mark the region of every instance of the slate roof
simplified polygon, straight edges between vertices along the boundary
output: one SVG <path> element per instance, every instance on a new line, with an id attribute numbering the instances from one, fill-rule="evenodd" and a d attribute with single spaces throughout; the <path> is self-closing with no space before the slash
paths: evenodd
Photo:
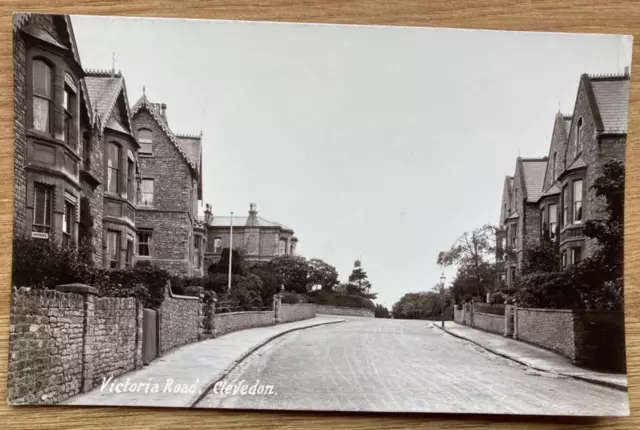
<path id="1" fill-rule="evenodd" d="M 33 14 L 34 13 L 26 13 L 14 12 L 12 15 L 12 20 L 13 30 L 14 32 L 20 30 Z"/>
<path id="2" fill-rule="evenodd" d="M 215 227 L 230 227 L 231 217 L 229 216 L 214 216 L 212 222 L 208 225 Z M 287 230 L 293 231 L 292 229 L 282 224 L 275 222 L 269 221 L 263 218 L 258 216 L 257 218 L 261 227 L 276 227 L 281 228 Z M 247 216 L 233 216 L 233 223 L 234 227 L 238 227 L 245 226 L 249 217 Z"/>
<path id="3" fill-rule="evenodd" d="M 563 118 L 564 122 L 565 130 L 567 134 L 567 136 L 570 132 L 572 121 L 573 118 L 570 116 L 564 116 Z"/>
<path id="4" fill-rule="evenodd" d="M 194 163 L 190 155 L 193 150 L 187 150 L 179 141 L 177 137 L 170 128 L 158 110 L 158 104 L 150 102 L 147 98 L 145 92 L 134 105 L 131 111 L 132 116 L 136 114 L 144 106 L 160 126 L 169 139 L 184 158 L 190 168 L 199 175 L 198 164 Z"/>
<path id="5" fill-rule="evenodd" d="M 30 34 L 30 35 L 48 43 L 63 49 L 68 49 L 64 44 L 42 28 L 34 25 L 27 25 L 21 30 L 24 32 Z"/>
<path id="6" fill-rule="evenodd" d="M 178 142 L 191 162 L 197 166 L 200 166 L 200 161 L 202 148 L 201 143 L 201 136 L 194 135 L 180 134 L 176 134 L 176 138 Z"/>
<path id="7" fill-rule="evenodd" d="M 605 133 L 627 134 L 628 107 L 629 103 L 629 80 L 628 76 L 607 76 L 603 77 L 589 76 L 590 81 L 604 128 Z"/>
<path id="8" fill-rule="evenodd" d="M 547 161 L 546 159 L 522 159 L 524 182 L 526 189 L 527 200 L 530 202 L 537 202 L 543 193 L 544 179 L 546 173 Z"/>
<path id="9" fill-rule="evenodd" d="M 95 120 L 99 121 L 100 129 L 101 132 L 106 127 L 129 134 L 131 134 L 123 124 L 111 117 L 114 108 L 121 93 L 123 93 L 126 109 L 126 116 L 130 125 L 131 121 L 131 114 L 129 110 L 128 103 L 124 81 L 122 74 L 108 71 L 88 70 L 86 72 L 85 81 L 93 111 L 96 115 Z"/>
<path id="10" fill-rule="evenodd" d="M 557 183 L 554 183 L 549 189 L 542 194 L 541 198 L 551 196 L 557 195 L 560 193 L 560 189 Z"/>
<path id="11" fill-rule="evenodd" d="M 586 167 L 586 164 L 582 156 L 583 155 L 579 155 L 567 169 L 566 168 L 567 171 L 581 168 Z"/>

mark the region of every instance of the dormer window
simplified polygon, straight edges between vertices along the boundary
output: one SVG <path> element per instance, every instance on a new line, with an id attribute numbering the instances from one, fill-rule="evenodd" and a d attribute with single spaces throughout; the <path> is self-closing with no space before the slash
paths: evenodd
<path id="1" fill-rule="evenodd" d="M 575 156 L 577 156 L 582 152 L 583 146 L 583 130 L 584 130 L 582 117 L 581 116 L 578 120 L 576 127 L 576 137 Z"/>
<path id="2" fill-rule="evenodd" d="M 38 131 L 47 133 L 51 133 L 51 115 L 52 111 L 51 107 L 52 99 L 52 68 L 42 60 L 36 59 L 32 63 L 33 83 L 33 128 Z"/>
<path id="3" fill-rule="evenodd" d="M 152 144 L 153 144 L 152 134 L 151 130 L 145 129 L 139 129 L 138 132 L 138 142 L 140 146 L 139 154 L 148 156 L 153 155 L 153 148 Z"/>

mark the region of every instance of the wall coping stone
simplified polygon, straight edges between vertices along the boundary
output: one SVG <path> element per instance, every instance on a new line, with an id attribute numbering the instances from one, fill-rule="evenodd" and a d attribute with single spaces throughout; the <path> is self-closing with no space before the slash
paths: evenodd
<path id="1" fill-rule="evenodd" d="M 75 293 L 86 295 L 99 295 L 99 292 L 97 288 L 83 284 L 79 283 L 73 283 L 67 284 L 59 285 L 55 287 L 56 291 L 62 292 L 66 292 Z"/>
<path id="2" fill-rule="evenodd" d="M 569 309 L 555 309 L 535 308 L 527 308 L 517 307 L 517 311 L 529 311 L 542 312 L 563 313 L 572 313 L 576 312 L 576 311 Z M 591 311 L 586 311 L 589 312 Z"/>
<path id="3" fill-rule="evenodd" d="M 498 315 L 487 313 L 476 311 L 473 313 L 476 315 L 480 315 L 494 317 L 502 319 L 506 317 L 503 315 Z"/>
<path id="4" fill-rule="evenodd" d="M 178 295 L 173 293 L 171 288 L 170 281 L 168 281 L 165 290 L 167 294 L 167 297 L 175 299 L 188 300 L 200 300 L 200 296 L 192 296 Z"/>
<path id="5" fill-rule="evenodd" d="M 264 311 L 241 311 L 235 312 L 221 313 L 217 313 L 216 312 L 215 317 L 221 317 L 230 315 L 247 314 L 255 314 L 272 313 L 275 311 L 271 310 L 266 310 Z"/>

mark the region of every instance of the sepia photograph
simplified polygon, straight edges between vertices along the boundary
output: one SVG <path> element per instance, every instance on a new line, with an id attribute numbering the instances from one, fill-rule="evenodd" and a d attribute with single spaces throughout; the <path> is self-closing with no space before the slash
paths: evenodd
<path id="1" fill-rule="evenodd" d="M 13 13 L 13 233 L 7 401 L 12 405 L 109 406 L 360 412 L 597 416 L 629 416 L 624 321 L 624 194 L 632 36 L 623 35 L 527 32 L 436 28 L 18 13 Z"/>

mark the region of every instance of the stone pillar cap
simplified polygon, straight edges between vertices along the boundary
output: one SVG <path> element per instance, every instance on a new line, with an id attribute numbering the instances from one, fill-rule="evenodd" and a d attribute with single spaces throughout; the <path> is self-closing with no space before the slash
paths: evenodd
<path id="1" fill-rule="evenodd" d="M 97 288 L 87 285 L 79 283 L 72 283 L 70 284 L 65 284 L 56 286 L 56 291 L 63 292 L 68 292 L 81 294 L 86 295 L 99 295 L 99 292 Z"/>

